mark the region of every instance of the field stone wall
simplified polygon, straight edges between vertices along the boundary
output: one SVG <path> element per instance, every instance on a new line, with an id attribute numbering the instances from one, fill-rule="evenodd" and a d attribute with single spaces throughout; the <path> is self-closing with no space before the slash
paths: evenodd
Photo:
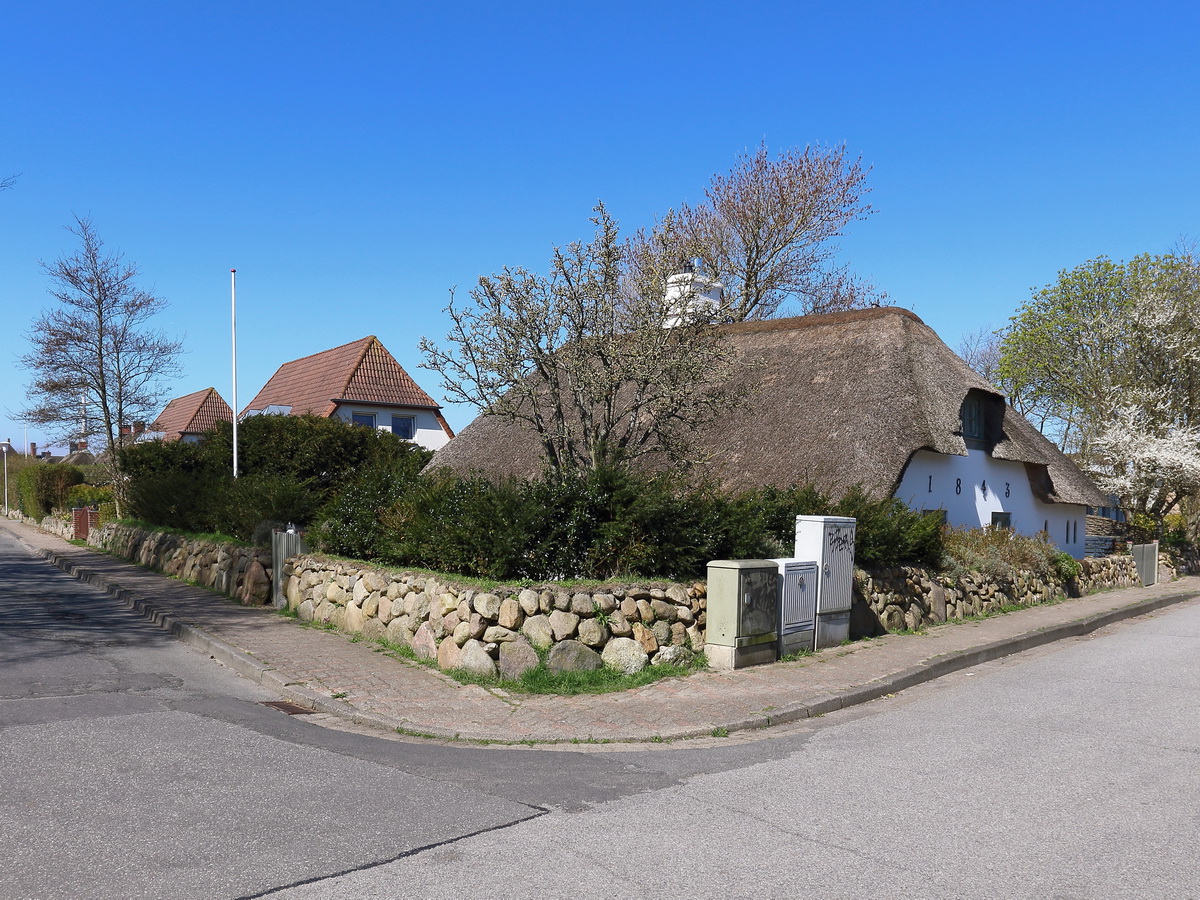
<path id="1" fill-rule="evenodd" d="M 660 583 L 565 589 L 559 585 L 482 589 L 457 585 L 428 576 L 304 554 L 287 560 L 282 574 L 287 606 L 302 619 L 408 648 L 445 669 L 462 669 L 514 679 L 538 663 L 540 649 L 552 670 L 589 669 L 605 664 L 633 673 L 649 663 L 684 663 L 704 648 L 707 600 L 705 583 Z M 1005 606 L 1038 604 L 1064 597 L 1064 585 L 1027 572 L 1004 582 L 975 573 L 957 578 L 909 566 L 855 572 L 851 632 L 853 638 L 907 630 L 993 612 Z M 246 603 L 267 604 L 271 595 L 271 558 L 268 550 L 205 541 L 111 523 L 91 532 L 89 544 L 147 567 L 224 593 Z M 1140 584 L 1132 556 L 1081 559 L 1081 576 L 1067 588 L 1072 596 Z M 1200 556 L 1163 553 L 1161 579 L 1200 572 Z"/>
<path id="2" fill-rule="evenodd" d="M 628 585 L 567 589 L 558 586 L 477 588 L 460 586 L 423 574 L 390 572 L 361 564 L 332 561 L 315 555 L 289 558 L 285 566 L 287 604 L 300 618 L 412 649 L 420 657 L 437 663 L 442 669 L 466 669 L 480 674 L 514 678 L 539 663 L 538 649 L 548 653 L 547 664 L 552 671 L 591 669 L 605 664 L 632 673 L 651 663 L 685 663 L 703 649 L 707 602 L 704 583 Z"/>
<path id="3" fill-rule="evenodd" d="M 989 614 L 1007 606 L 1030 606 L 1053 601 L 1067 595 L 1078 596 L 1115 588 L 1141 585 L 1132 555 L 1080 559 L 1081 575 L 1068 585 L 1032 572 L 1020 572 L 1012 579 L 998 579 L 977 573 L 956 577 L 911 567 L 895 567 L 871 571 L 855 570 L 854 603 L 851 615 L 851 636 L 857 638 L 885 633 L 919 629 L 925 625 Z M 1168 577 L 1176 577 L 1173 569 Z"/>
<path id="4" fill-rule="evenodd" d="M 89 533 L 88 544 L 146 567 L 223 593 L 249 605 L 262 605 L 269 602 L 271 593 L 271 554 L 269 549 L 200 540 L 182 535 L 148 530 L 109 522 Z"/>

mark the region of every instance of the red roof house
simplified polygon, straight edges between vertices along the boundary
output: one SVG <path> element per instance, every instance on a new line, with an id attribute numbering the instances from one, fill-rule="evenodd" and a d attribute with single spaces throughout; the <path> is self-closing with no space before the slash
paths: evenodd
<path id="1" fill-rule="evenodd" d="M 455 436 L 440 411 L 440 407 L 408 374 L 375 336 L 369 337 L 283 364 L 241 413 L 241 417 L 260 414 L 314 415 L 342 420 L 390 431 L 430 449 L 438 449 Z"/>
<path id="2" fill-rule="evenodd" d="M 216 390 L 211 387 L 170 401 L 154 422 L 149 426 L 148 433 L 160 437 L 165 441 L 196 441 L 219 421 L 232 421 L 232 410 Z"/>

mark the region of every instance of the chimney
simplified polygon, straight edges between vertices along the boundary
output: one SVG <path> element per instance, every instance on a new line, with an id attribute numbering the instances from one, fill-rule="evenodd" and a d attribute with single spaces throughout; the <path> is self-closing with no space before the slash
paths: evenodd
<path id="1" fill-rule="evenodd" d="M 37 454 L 37 445 L 34 441 L 29 444 L 29 456 L 36 458 Z"/>
<path id="2" fill-rule="evenodd" d="M 88 449 L 88 443 L 86 439 L 81 439 L 77 444 L 77 450 L 80 452 L 86 452 Z"/>
<path id="3" fill-rule="evenodd" d="M 693 324 L 701 321 L 712 322 L 721 308 L 723 287 L 720 283 L 697 272 L 695 262 L 689 259 L 682 262 L 682 271 L 668 278 L 664 301 L 666 316 L 663 323 L 663 328 L 673 328 L 686 323 Z"/>
<path id="4" fill-rule="evenodd" d="M 68 442 L 68 453 L 71 454 L 78 452 L 79 448 L 79 444 L 76 442 Z"/>

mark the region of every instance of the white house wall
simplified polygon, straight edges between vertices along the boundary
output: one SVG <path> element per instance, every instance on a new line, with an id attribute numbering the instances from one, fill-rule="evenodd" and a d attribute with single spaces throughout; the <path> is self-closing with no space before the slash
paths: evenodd
<path id="1" fill-rule="evenodd" d="M 914 510 L 945 510 L 948 524 L 957 527 L 981 527 L 991 524 L 993 511 L 1011 513 L 1011 527 L 1019 533 L 1032 536 L 1045 529 L 1056 546 L 1077 558 L 1084 557 L 1086 518 L 1086 507 L 1080 505 L 1043 503 L 1034 495 L 1023 463 L 995 459 L 983 450 L 971 449 L 966 456 L 947 455 L 925 450 L 917 451 L 909 461 L 895 495 Z"/>
<path id="2" fill-rule="evenodd" d="M 431 450 L 437 450 L 450 440 L 432 410 L 386 406 L 376 406 L 368 404 L 339 404 L 333 417 L 351 423 L 355 413 L 376 415 L 376 427 L 380 430 L 391 431 L 391 419 L 392 415 L 413 417 L 415 427 L 413 441 L 421 447 Z"/>

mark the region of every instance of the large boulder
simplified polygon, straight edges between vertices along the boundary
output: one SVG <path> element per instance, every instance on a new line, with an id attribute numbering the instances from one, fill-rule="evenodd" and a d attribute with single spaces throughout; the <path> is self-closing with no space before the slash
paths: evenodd
<path id="1" fill-rule="evenodd" d="M 539 660 L 538 654 L 528 641 L 522 640 L 518 640 L 501 644 L 499 650 L 499 671 L 501 679 L 516 680 L 527 671 L 537 667 Z"/>
<path id="2" fill-rule="evenodd" d="M 639 642 L 630 638 L 612 638 L 606 646 L 601 656 L 602 661 L 605 666 L 627 675 L 635 674 L 645 668 L 649 659 L 648 655 Z"/>
<path id="3" fill-rule="evenodd" d="M 554 642 L 554 633 L 547 615 L 535 615 L 527 618 L 522 626 L 521 631 L 534 647 L 546 649 L 552 646 Z"/>
<path id="4" fill-rule="evenodd" d="M 461 649 L 458 668 L 480 675 L 495 677 L 497 673 L 496 665 L 488 653 L 484 644 L 476 640 L 472 639 L 466 642 Z"/>
<path id="5" fill-rule="evenodd" d="M 573 640 L 566 640 L 557 644 L 551 649 L 547 662 L 547 668 L 555 674 L 572 671 L 591 671 L 599 668 L 603 664 L 600 654 L 580 642 Z"/>

